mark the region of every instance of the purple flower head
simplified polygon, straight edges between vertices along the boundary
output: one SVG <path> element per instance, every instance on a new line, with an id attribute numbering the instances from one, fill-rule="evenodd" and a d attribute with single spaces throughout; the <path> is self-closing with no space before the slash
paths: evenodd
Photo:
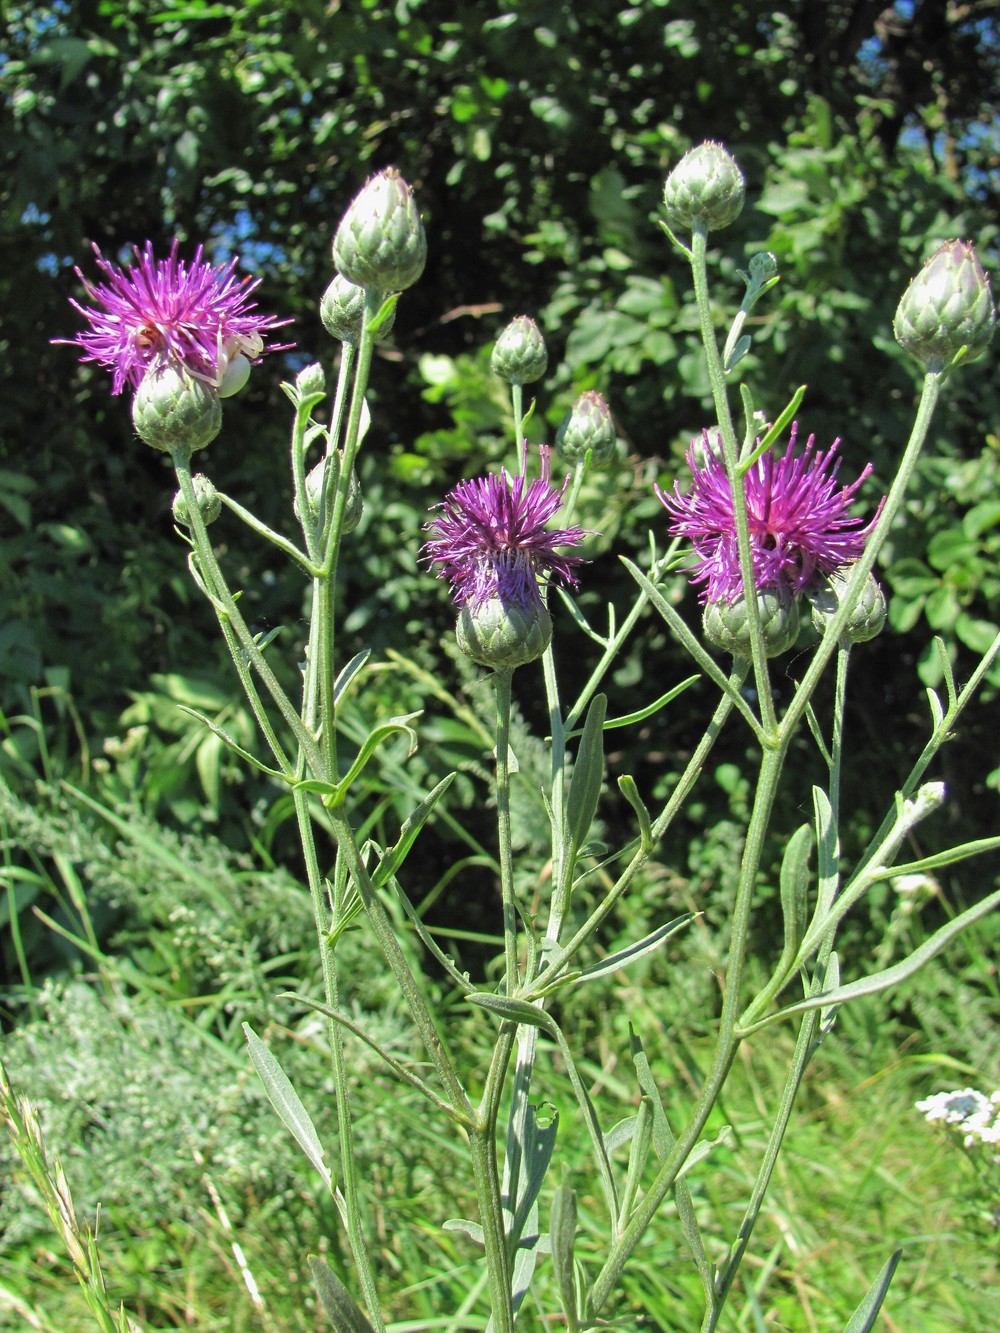
<path id="1" fill-rule="evenodd" d="M 587 533 L 579 527 L 546 531 L 546 525 L 559 509 L 565 489 L 557 490 L 550 484 L 549 448 L 541 447 L 541 476 L 529 482 L 523 474 L 512 480 L 506 471 L 460 482 L 437 508 L 440 512 L 425 528 L 432 536 L 424 543 L 422 558 L 436 566 L 437 576 L 449 580 L 454 601 L 474 610 L 491 598 L 498 598 L 506 605 L 533 606 L 542 604 L 538 580 L 545 577 L 575 586 L 574 568 L 582 561 L 580 556 L 558 553 L 557 546 L 578 544 Z"/>
<path id="2" fill-rule="evenodd" d="M 814 451 L 814 436 L 810 436 L 802 455 L 794 456 L 796 428 L 793 424 L 788 449 L 779 460 L 769 447 L 746 473 L 745 485 L 755 589 L 785 589 L 797 596 L 826 576 L 859 558 L 882 506 L 868 525 L 849 511 L 858 490 L 873 469 L 869 463 L 852 484 L 840 487 L 835 482 L 840 463 L 837 439 L 826 452 Z M 703 602 L 735 601 L 743 592 L 736 537 L 732 494 L 723 460 L 712 447 L 707 430 L 704 434 L 705 465 L 698 465 L 694 441 L 687 456 L 692 472 L 692 486 L 682 495 L 676 482 L 672 493 L 655 490 L 671 517 L 670 531 L 693 541 L 695 561 L 692 583 L 704 583 L 701 595 Z"/>
<path id="3" fill-rule="evenodd" d="M 89 327 L 72 340 L 58 340 L 83 348 L 82 361 L 94 361 L 113 371 L 113 394 L 119 394 L 127 383 L 137 389 L 150 365 L 161 360 L 179 362 L 195 377 L 218 389 L 230 361 L 240 354 L 252 362 L 265 352 L 263 335 L 290 322 L 259 314 L 250 298 L 260 281 L 235 276 L 236 257 L 216 269 L 202 259 L 202 246 L 198 246 L 190 266 L 178 258 L 176 239 L 166 260 L 155 260 L 150 241 L 143 252 L 134 247 L 136 264 L 121 271 L 103 258 L 96 244 L 93 248 L 106 282 L 92 285 L 79 270 L 75 270 L 94 305 L 89 307 L 70 302 L 86 319 Z M 281 344 L 265 350 L 280 350 L 292 344 Z"/>

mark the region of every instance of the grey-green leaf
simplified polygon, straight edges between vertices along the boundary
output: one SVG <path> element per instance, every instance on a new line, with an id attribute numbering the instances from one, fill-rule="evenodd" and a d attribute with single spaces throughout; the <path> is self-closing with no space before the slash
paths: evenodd
<path id="1" fill-rule="evenodd" d="M 860 1304 L 845 1327 L 844 1333 L 870 1333 L 880 1311 L 902 1253 L 902 1250 L 896 1250 L 885 1264 Z"/>
<path id="2" fill-rule="evenodd" d="M 351 1295 L 325 1262 L 316 1256 L 309 1256 L 307 1261 L 321 1305 L 335 1333 L 373 1333 L 372 1326 Z"/>
<path id="3" fill-rule="evenodd" d="M 310 1161 L 321 1175 L 328 1188 L 332 1187 L 331 1173 L 324 1159 L 324 1152 L 318 1135 L 308 1113 L 276 1058 L 246 1022 L 242 1024 L 247 1041 L 250 1057 L 263 1084 L 266 1094 L 279 1117 L 305 1152 Z"/>
<path id="4" fill-rule="evenodd" d="M 588 836 L 598 806 L 604 774 L 603 731 L 607 701 L 605 694 L 595 694 L 588 710 L 572 775 L 567 801 L 567 830 L 574 849 L 579 848 Z"/>

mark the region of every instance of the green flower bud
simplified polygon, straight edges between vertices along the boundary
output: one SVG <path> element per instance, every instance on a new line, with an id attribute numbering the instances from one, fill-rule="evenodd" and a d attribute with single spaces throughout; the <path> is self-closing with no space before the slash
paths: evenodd
<path id="1" fill-rule="evenodd" d="M 204 474 L 198 473 L 192 479 L 199 511 L 206 526 L 214 522 L 221 514 L 222 502 L 213 483 Z M 172 504 L 172 513 L 176 523 L 190 528 L 191 524 L 187 502 L 181 490 L 175 494 Z"/>
<path id="2" fill-rule="evenodd" d="M 887 613 L 886 600 L 882 589 L 873 574 L 869 573 L 845 628 L 843 637 L 850 643 L 866 642 L 878 635 L 884 625 Z M 806 592 L 812 607 L 812 623 L 817 632 L 822 635 L 830 621 L 837 612 L 852 572 L 852 566 L 847 566 L 829 576 L 819 588 Z"/>
<path id="3" fill-rule="evenodd" d="M 331 512 L 339 470 L 341 455 L 337 453 L 321 460 L 310 470 L 305 479 L 305 492 L 310 518 L 314 522 L 318 519 L 324 496 L 324 485 L 326 485 L 326 495 L 327 513 Z M 352 470 L 349 482 L 342 528 L 342 534 L 347 535 L 357 527 L 363 512 L 363 497 L 356 471 Z M 296 515 L 302 521 L 297 502 L 294 507 Z"/>
<path id="4" fill-rule="evenodd" d="M 744 178 L 735 160 L 719 143 L 706 142 L 686 153 L 666 178 L 664 200 L 668 224 L 672 230 L 692 229 L 701 224 L 708 230 L 721 229 L 733 222 L 742 210 L 745 194 Z"/>
<path id="5" fill-rule="evenodd" d="M 602 396 L 594 391 L 587 391 L 578 397 L 556 432 L 555 443 L 558 451 L 570 464 L 583 460 L 590 449 L 593 464 L 602 464 L 610 460 L 614 453 L 618 437 L 608 404 Z"/>
<path id="6" fill-rule="evenodd" d="M 529 317 L 522 315 L 512 320 L 502 332 L 493 349 L 491 364 L 494 373 L 509 383 L 525 385 L 539 380 L 545 372 L 548 362 L 548 356 L 543 337 L 535 321 Z"/>
<path id="7" fill-rule="evenodd" d="M 295 389 L 300 399 L 311 397 L 316 394 L 324 394 L 326 387 L 325 373 L 321 364 L 317 363 L 310 363 L 297 374 L 295 380 Z"/>
<path id="8" fill-rule="evenodd" d="M 191 376 L 180 363 L 164 361 L 150 367 L 136 392 L 132 407 L 133 424 L 140 438 L 152 447 L 164 451 L 184 450 L 188 454 L 205 447 L 219 434 L 222 422 L 222 408 L 215 390 L 204 382 Z"/>
<path id="9" fill-rule="evenodd" d="M 798 601 L 785 590 L 768 588 L 757 592 L 757 603 L 760 614 L 766 655 L 771 658 L 781 655 L 793 646 L 798 636 L 800 621 Z M 740 596 L 731 604 L 724 601 L 706 603 L 703 615 L 703 633 L 709 644 L 739 657 L 749 658 L 751 654 L 751 634 L 745 598 Z"/>
<path id="10" fill-rule="evenodd" d="M 552 621 L 546 608 L 539 602 L 525 606 L 495 597 L 487 600 L 474 610 L 467 605 L 461 609 L 456 628 L 457 640 L 461 651 L 477 663 L 495 670 L 510 670 L 539 658 L 552 640 Z"/>
<path id="11" fill-rule="evenodd" d="M 982 355 L 992 338 L 996 314 L 989 283 L 972 245 L 953 239 L 940 247 L 911 282 L 896 311 L 893 327 L 897 342 L 932 371 L 944 370 L 962 350 L 966 349 L 965 361 Z"/>
<path id="12" fill-rule="evenodd" d="M 321 301 L 320 314 L 324 327 L 331 336 L 352 346 L 358 345 L 365 305 L 365 291 L 338 273 L 328 286 Z M 380 343 L 391 331 L 395 322 L 395 306 L 376 334 L 375 341 Z"/>
<path id="13" fill-rule="evenodd" d="M 426 240 L 419 214 L 410 188 L 394 168 L 390 167 L 369 180 L 352 202 L 339 225 L 333 243 L 333 259 L 336 268 L 347 280 L 363 288 L 375 288 L 383 292 L 399 292 L 415 283 L 423 271 L 426 259 Z"/>

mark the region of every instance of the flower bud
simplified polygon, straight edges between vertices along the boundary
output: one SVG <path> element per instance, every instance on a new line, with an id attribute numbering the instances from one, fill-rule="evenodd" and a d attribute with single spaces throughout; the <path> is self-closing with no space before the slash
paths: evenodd
<path id="1" fill-rule="evenodd" d="M 308 472 L 305 481 L 305 494 L 310 518 L 314 523 L 318 519 L 324 497 L 324 485 L 326 485 L 326 500 L 327 514 L 331 512 L 339 471 L 341 456 L 338 452 L 321 460 Z M 354 531 L 360 521 L 363 511 L 363 497 L 356 471 L 352 470 L 348 486 L 342 529 L 344 535 Z M 301 518 L 297 502 L 295 508 L 296 517 Z"/>
<path id="2" fill-rule="evenodd" d="M 617 432 L 607 403 L 601 395 L 594 391 L 587 391 L 578 397 L 557 431 L 555 439 L 556 447 L 561 456 L 571 463 L 582 461 L 590 449 L 593 464 L 602 464 L 610 460 L 614 453 L 617 440 Z"/>
<path id="3" fill-rule="evenodd" d="M 369 180 L 352 202 L 340 223 L 333 242 L 333 260 L 338 271 L 349 281 L 362 288 L 376 288 L 384 292 L 401 291 L 416 282 L 423 270 L 426 259 L 426 240 L 419 214 L 410 188 L 394 168 L 390 167 Z"/>
<path id="4" fill-rule="evenodd" d="M 222 408 L 214 388 L 190 375 L 179 362 L 161 361 L 150 367 L 136 392 L 132 407 L 133 424 L 141 439 L 152 447 L 164 451 L 184 450 L 189 454 L 207 446 L 220 432 L 222 421 Z"/>
<path id="5" fill-rule="evenodd" d="M 719 143 L 706 142 L 686 153 L 668 176 L 665 184 L 664 199 L 668 225 L 674 230 L 692 229 L 701 223 L 707 230 L 721 229 L 733 222 L 739 215 L 743 207 L 745 192 L 744 178 L 735 160 Z"/>
<path id="6" fill-rule="evenodd" d="M 297 373 L 295 380 L 295 389 L 300 399 L 310 397 L 317 394 L 325 394 L 326 384 L 325 373 L 320 363 L 310 363 Z"/>
<path id="7" fill-rule="evenodd" d="M 552 620 L 542 602 L 509 602 L 500 597 L 491 597 L 474 609 L 468 603 L 461 609 L 456 628 L 457 641 L 462 652 L 476 662 L 494 670 L 510 670 L 539 658 L 552 640 Z"/>
<path id="8" fill-rule="evenodd" d="M 198 473 L 192 479 L 199 511 L 206 526 L 215 521 L 221 513 L 222 502 L 213 483 L 204 474 Z M 191 526 L 187 502 L 182 491 L 178 490 L 175 495 L 172 504 L 172 512 L 175 522 L 186 527 Z"/>
<path id="9" fill-rule="evenodd" d="M 879 634 L 884 625 L 887 611 L 884 592 L 873 574 L 869 573 L 843 632 L 844 639 L 851 643 L 867 642 Z M 851 576 L 852 566 L 848 565 L 830 575 L 819 588 L 806 592 L 812 607 L 812 623 L 817 632 L 822 635 L 830 621 L 836 614 Z"/>
<path id="10" fill-rule="evenodd" d="M 365 302 L 365 291 L 338 273 L 328 286 L 321 301 L 320 312 L 323 325 L 331 336 L 352 346 L 356 345 L 360 338 Z M 376 334 L 375 341 L 380 343 L 391 331 L 395 322 L 395 306 Z"/>
<path id="11" fill-rule="evenodd" d="M 940 247 L 911 282 L 896 311 L 893 327 L 897 342 L 932 371 L 947 368 L 964 346 L 967 350 L 964 360 L 971 360 L 981 355 L 991 341 L 996 315 L 989 283 L 972 245 L 958 240 L 950 240 Z"/>
<path id="12" fill-rule="evenodd" d="M 524 385 L 539 380 L 547 368 L 548 356 L 543 337 L 535 321 L 529 317 L 522 315 L 512 320 L 502 332 L 493 349 L 491 364 L 494 373 L 509 383 Z"/>
<path id="13" fill-rule="evenodd" d="M 745 598 L 741 595 L 734 602 L 714 601 L 706 603 L 703 615 L 703 633 L 709 644 L 730 653 L 735 657 L 749 658 L 752 654 L 750 625 Z M 798 601 L 783 589 L 768 588 L 757 592 L 757 603 L 761 620 L 765 652 L 768 657 L 776 657 L 790 649 L 797 639 L 800 623 Z"/>

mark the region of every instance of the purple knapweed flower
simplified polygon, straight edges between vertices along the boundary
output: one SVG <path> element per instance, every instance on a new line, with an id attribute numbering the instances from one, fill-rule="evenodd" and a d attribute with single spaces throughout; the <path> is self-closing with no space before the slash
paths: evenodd
<path id="1" fill-rule="evenodd" d="M 793 424 L 788 449 L 779 460 L 769 447 L 746 473 L 745 484 L 754 584 L 757 590 L 778 589 L 797 595 L 817 585 L 823 577 L 859 559 L 882 506 L 868 525 L 849 511 L 858 490 L 873 469 L 869 463 L 851 485 L 837 486 L 839 438 L 827 451 L 814 451 L 814 436 L 810 436 L 802 455 L 794 456 L 796 429 Z M 705 584 L 700 593 L 703 602 L 732 602 L 744 593 L 737 548 L 732 494 L 723 459 L 716 453 L 705 430 L 703 466 L 698 464 L 695 441 L 686 456 L 692 471 L 692 486 L 682 495 L 677 482 L 672 493 L 655 490 L 671 517 L 670 531 L 693 541 L 695 560 L 691 582 Z"/>
<path id="2" fill-rule="evenodd" d="M 93 248 L 106 282 L 91 284 L 79 269 L 75 270 L 94 306 L 70 302 L 88 322 L 88 328 L 73 339 L 59 340 L 83 348 L 82 361 L 94 361 L 113 371 L 113 393 L 118 395 L 127 384 L 137 389 L 150 366 L 169 362 L 182 365 L 192 376 L 218 389 L 230 364 L 239 355 L 253 362 L 266 351 L 282 350 L 292 344 L 273 345 L 265 349 L 263 335 L 290 322 L 259 314 L 250 298 L 260 280 L 235 277 L 236 257 L 216 268 L 202 259 L 203 249 L 199 246 L 190 265 L 178 258 L 176 239 L 166 260 L 156 260 L 148 240 L 143 253 L 134 247 L 136 264 L 120 270 L 104 258 L 96 244 Z"/>
<path id="3" fill-rule="evenodd" d="M 506 471 L 460 482 L 438 508 L 440 512 L 425 528 L 432 535 L 424 544 L 422 558 L 436 567 L 436 575 L 449 581 L 455 602 L 474 611 L 491 599 L 522 607 L 541 605 L 539 578 L 576 585 L 574 571 L 582 557 L 557 551 L 560 546 L 578 544 L 587 533 L 579 527 L 546 530 L 546 525 L 559 509 L 565 489 L 557 490 L 550 483 L 549 448 L 541 447 L 541 476 L 529 482 L 523 474 L 512 479 Z"/>

